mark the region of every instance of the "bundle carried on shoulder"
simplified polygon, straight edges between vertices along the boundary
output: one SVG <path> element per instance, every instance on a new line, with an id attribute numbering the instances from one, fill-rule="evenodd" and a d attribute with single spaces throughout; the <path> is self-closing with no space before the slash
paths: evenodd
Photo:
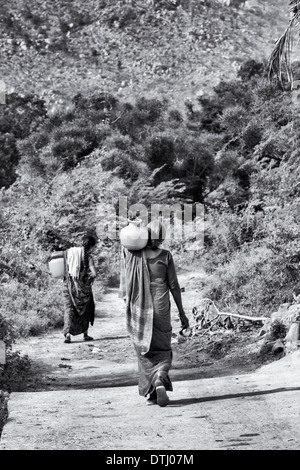
<path id="1" fill-rule="evenodd" d="M 67 250 L 67 262 L 68 272 L 70 276 L 76 279 L 79 278 L 80 268 L 81 270 L 81 264 L 83 260 L 84 252 L 83 247 L 72 247 Z"/>

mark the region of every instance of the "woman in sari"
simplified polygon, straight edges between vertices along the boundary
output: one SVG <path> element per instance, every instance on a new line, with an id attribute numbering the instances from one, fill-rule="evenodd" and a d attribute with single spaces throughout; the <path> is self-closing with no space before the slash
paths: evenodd
<path id="1" fill-rule="evenodd" d="M 169 375 L 172 361 L 171 339 L 172 335 L 170 293 L 171 292 L 178 310 L 183 329 L 189 327 L 189 321 L 185 314 L 182 303 L 181 292 L 176 273 L 173 258 L 170 252 L 160 246 L 165 237 L 165 230 L 160 222 L 152 222 L 147 226 L 149 233 L 149 240 L 147 245 L 143 250 L 133 251 L 122 248 L 120 290 L 118 295 L 126 300 L 126 313 L 127 327 L 135 348 L 138 362 L 139 380 L 138 386 L 140 396 L 149 396 L 149 401 L 163 407 L 168 404 L 169 398 L 166 392 L 174 390 Z"/>
<path id="2" fill-rule="evenodd" d="M 87 235 L 83 239 L 81 247 L 73 247 L 66 250 L 65 254 L 66 272 L 63 289 L 65 308 L 63 333 L 65 337 L 65 343 L 71 343 L 71 335 L 76 335 L 83 334 L 85 342 L 94 339 L 88 335 L 89 324 L 93 325 L 94 321 L 95 307 L 92 289 L 92 285 L 96 275 L 95 267 L 91 252 L 97 241 L 91 236 Z"/>

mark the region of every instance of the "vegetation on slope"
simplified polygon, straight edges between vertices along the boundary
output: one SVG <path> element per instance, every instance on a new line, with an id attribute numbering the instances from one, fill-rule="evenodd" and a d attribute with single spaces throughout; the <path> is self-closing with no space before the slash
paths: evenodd
<path id="1" fill-rule="evenodd" d="M 6 83 L 12 86 L 4 105 L 0 105 L 1 171 L 1 209 L 0 318 L 9 324 L 0 338 L 34 335 L 62 326 L 62 304 L 60 282 L 51 278 L 46 267 L 51 250 L 67 248 L 78 241 L 86 229 L 96 232 L 103 207 L 117 212 L 119 196 L 128 197 L 128 204 L 178 203 L 203 204 L 205 209 L 205 243 L 198 251 L 189 251 L 182 241 L 170 241 L 178 267 L 189 265 L 194 269 L 205 269 L 207 275 L 200 288 L 203 296 L 215 300 L 221 308 L 239 313 L 267 315 L 282 302 L 292 302 L 298 294 L 299 233 L 298 222 L 299 206 L 298 103 L 293 94 L 280 89 L 266 77 L 266 49 L 259 48 L 259 57 L 252 51 L 271 34 L 263 28 L 266 20 L 275 32 L 279 2 L 274 0 L 263 21 L 255 8 L 248 17 L 238 5 L 227 6 L 215 1 L 194 2 L 116 2 L 91 0 L 75 7 L 73 2 L 57 1 L 47 3 L 35 0 L 29 10 L 27 1 L 1 5 L 1 19 L 5 46 L 0 60 Z M 96 254 L 96 263 L 100 275 L 95 285 L 96 299 L 108 285 L 117 285 L 119 268 L 119 240 L 100 239 Z M 253 41 L 258 28 L 262 33 L 260 39 Z M 231 21 L 236 21 L 236 28 L 232 28 Z"/>
<path id="2" fill-rule="evenodd" d="M 83 2 L 72 0 L 12 0 L 0 6 L 1 49 L 0 62 L 1 77 L 7 85 L 8 92 L 32 93 L 45 99 L 50 108 L 65 107 L 77 92 L 107 92 L 125 100 L 133 100 L 141 96 L 154 97 L 164 96 L 181 109 L 185 99 L 198 93 L 206 93 L 221 80 L 230 80 L 236 77 L 236 73 L 242 63 L 249 59 L 264 60 L 271 52 L 275 40 L 284 30 L 288 13 L 285 0 L 270 0 L 266 2 L 231 0 L 230 4 L 221 0 L 91 0 Z"/>

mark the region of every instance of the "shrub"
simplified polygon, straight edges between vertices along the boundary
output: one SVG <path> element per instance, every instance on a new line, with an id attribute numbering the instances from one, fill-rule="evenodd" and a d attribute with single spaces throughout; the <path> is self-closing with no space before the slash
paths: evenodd
<path id="1" fill-rule="evenodd" d="M 14 326 L 13 330 L 15 337 L 20 336 L 26 337 L 32 335 L 34 336 L 45 332 L 53 328 L 61 327 L 63 323 L 63 306 L 61 293 L 58 287 L 58 283 L 53 281 L 48 284 L 48 286 L 44 285 L 44 289 L 40 290 L 26 285 L 15 280 L 11 280 L 0 286 L 0 290 L 2 301 L 0 308 L 0 316 L 7 322 L 12 321 Z"/>
<path id="2" fill-rule="evenodd" d="M 166 164 L 166 166 L 163 172 L 165 174 L 169 174 L 174 162 L 175 158 L 175 152 L 174 141 L 172 137 L 167 135 L 162 134 L 158 134 L 150 137 L 146 145 L 146 157 L 149 164 L 150 169 L 152 170 L 161 166 Z"/>
<path id="3" fill-rule="evenodd" d="M 114 109 L 118 106 L 118 99 L 112 95 L 108 93 L 103 92 L 103 93 L 94 94 L 85 96 L 80 93 L 76 94 L 73 98 L 72 101 L 75 106 L 75 111 L 80 113 L 84 112 L 85 113 L 90 110 L 102 111 L 105 112 L 110 111 Z M 100 114 L 101 117 L 107 117 L 107 114 Z"/>
<path id="4" fill-rule="evenodd" d="M 180 111 L 176 109 L 171 109 L 169 112 L 169 118 L 171 125 L 176 126 L 176 127 L 180 125 L 183 121 L 183 119 L 182 115 Z"/>
<path id="5" fill-rule="evenodd" d="M 252 77 L 256 76 L 260 76 L 266 73 L 266 68 L 264 64 L 253 59 L 248 60 L 242 64 L 237 74 L 237 76 L 241 78 L 243 81 L 247 81 L 251 79 Z"/>
<path id="6" fill-rule="evenodd" d="M 44 101 L 32 95 L 28 95 L 22 96 L 15 93 L 7 95 L 7 101 L 5 106 L 0 106 L 0 187 L 9 187 L 17 178 L 16 168 L 20 158 L 20 154 L 17 145 L 17 140 L 26 138 L 29 134 L 37 129 L 46 115 L 46 110 Z"/>
<path id="7" fill-rule="evenodd" d="M 142 142 L 145 135 L 143 129 L 147 126 L 151 126 L 151 130 L 155 123 L 160 119 L 166 106 L 165 102 L 155 99 L 147 99 L 141 96 L 133 106 L 131 103 L 124 103 L 121 108 L 119 115 L 112 124 L 115 127 L 119 129 L 122 134 L 127 134 L 132 137 L 135 141 Z"/>
<path id="8" fill-rule="evenodd" d="M 2 365 L 0 364 L 0 433 L 6 417 L 5 408 L 5 401 L 1 391 L 4 390 L 9 392 L 14 391 L 18 391 L 19 389 L 24 387 L 24 381 L 27 379 L 30 372 L 31 363 L 27 355 L 21 356 L 20 351 L 12 351 L 12 347 L 18 336 L 14 321 L 11 317 L 6 318 L 0 313 L 0 340 L 5 342 L 5 350 L 6 362 Z"/>
<path id="9" fill-rule="evenodd" d="M 275 339 L 281 339 L 285 338 L 286 334 L 287 334 L 287 330 L 286 326 L 283 322 L 279 320 L 275 320 L 275 321 L 271 323 L 270 328 L 270 335 Z"/>
<path id="10" fill-rule="evenodd" d="M 147 173 L 148 169 L 146 164 L 133 158 L 129 153 L 116 148 L 108 152 L 104 153 L 101 159 L 102 167 L 104 171 L 111 171 L 115 175 L 127 181 L 127 184 L 138 179 L 141 175 Z"/>
<path id="11" fill-rule="evenodd" d="M 77 120 L 69 124 L 64 125 L 53 133 L 53 140 L 52 149 L 54 157 L 61 161 L 65 170 L 76 166 L 82 159 L 93 151 L 98 146 L 98 138 L 96 129 L 82 120 Z"/>
<path id="12" fill-rule="evenodd" d="M 242 138 L 243 138 L 246 149 L 253 149 L 261 142 L 263 135 L 261 127 L 257 122 L 251 121 L 246 127 L 243 131 L 243 133 Z"/>
<path id="13" fill-rule="evenodd" d="M 8 351 L 6 357 L 6 364 L 0 368 L 0 390 L 4 390 L 10 392 L 14 392 L 23 391 L 25 387 L 26 381 L 30 377 L 31 367 L 31 362 L 28 355 L 21 355 L 19 351 L 14 352 Z"/>
<path id="14" fill-rule="evenodd" d="M 19 154 L 17 150 L 16 141 L 14 135 L 8 133 L 0 135 L 0 187 L 9 187 L 15 180 L 17 176 L 16 173 L 16 166 L 18 162 L 19 158 Z"/>
<path id="15" fill-rule="evenodd" d="M 273 262 L 271 251 L 265 248 L 260 248 L 252 249 L 245 245 L 239 251 L 235 251 L 225 263 L 215 268 L 214 281 L 211 286 L 211 292 L 207 292 L 208 297 L 212 296 L 221 303 L 224 308 L 250 315 L 262 310 L 270 308 L 274 302 L 276 296 L 275 294 L 278 287 L 278 278 L 274 277 Z"/>
<path id="16" fill-rule="evenodd" d="M 47 114 L 47 112 L 44 100 L 41 99 L 32 94 L 20 95 L 16 93 L 7 94 L 6 105 L 0 107 L 0 133 L 10 132 L 18 139 L 24 138 L 37 129 Z"/>

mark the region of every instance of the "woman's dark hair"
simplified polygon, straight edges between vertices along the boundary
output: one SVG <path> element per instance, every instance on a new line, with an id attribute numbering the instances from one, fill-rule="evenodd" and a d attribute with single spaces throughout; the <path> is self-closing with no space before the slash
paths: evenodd
<path id="1" fill-rule="evenodd" d="M 96 240 L 93 236 L 89 235 L 85 235 L 82 240 L 82 244 L 84 249 L 84 254 L 83 261 L 85 270 L 89 269 L 88 268 L 88 251 L 96 244 Z"/>
<path id="2" fill-rule="evenodd" d="M 154 240 L 158 240 L 162 242 L 166 237 L 166 229 L 162 222 L 157 220 L 155 220 L 150 222 L 147 226 L 148 231 L 149 235 L 149 241 Z"/>

